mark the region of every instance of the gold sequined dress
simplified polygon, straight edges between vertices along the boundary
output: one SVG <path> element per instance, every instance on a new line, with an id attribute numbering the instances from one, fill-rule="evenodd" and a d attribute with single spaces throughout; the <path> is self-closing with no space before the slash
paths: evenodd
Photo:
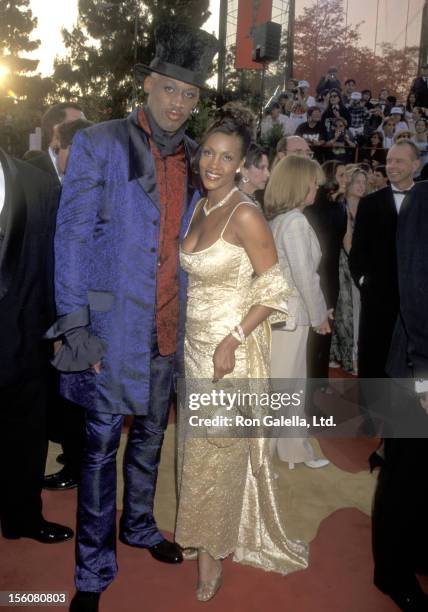
<path id="1" fill-rule="evenodd" d="M 208 436 L 199 438 L 187 438 L 178 442 L 178 508 L 175 539 L 183 547 L 203 548 L 215 558 L 224 558 L 234 552 L 234 560 L 270 571 L 286 574 L 307 567 L 307 546 L 287 538 L 282 513 L 277 503 L 276 482 L 272 475 L 269 453 L 269 440 L 258 438 L 239 438 L 224 440 Z M 218 344 L 244 317 L 252 305 L 259 304 L 276 309 L 284 321 L 288 291 L 278 264 L 258 277 L 254 277 L 252 265 L 244 249 L 223 240 L 224 228 L 219 239 L 206 249 L 191 253 L 180 250 L 180 260 L 189 277 L 185 345 L 185 359 L 186 379 L 213 379 L 213 353 Z M 270 324 L 265 320 L 236 351 L 236 367 L 227 378 L 246 379 L 266 379 L 269 375 L 268 366 L 270 359 Z"/>

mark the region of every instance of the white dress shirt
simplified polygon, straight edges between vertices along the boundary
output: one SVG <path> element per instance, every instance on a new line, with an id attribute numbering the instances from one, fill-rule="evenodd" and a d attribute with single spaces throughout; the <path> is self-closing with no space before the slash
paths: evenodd
<path id="1" fill-rule="evenodd" d="M 48 151 L 49 155 L 53 164 L 59 179 L 62 183 L 62 178 L 63 178 L 58 169 L 57 162 L 57 156 L 54 152 L 50 146 L 48 149 Z"/>
<path id="2" fill-rule="evenodd" d="M 398 213 L 400 212 L 401 206 L 406 194 L 397 193 L 393 193 L 394 200 L 397 212 Z M 393 191 L 403 191 L 396 187 L 395 187 L 391 182 L 391 187 Z M 404 191 L 407 191 L 411 189 L 414 185 L 413 181 L 412 184 Z"/>

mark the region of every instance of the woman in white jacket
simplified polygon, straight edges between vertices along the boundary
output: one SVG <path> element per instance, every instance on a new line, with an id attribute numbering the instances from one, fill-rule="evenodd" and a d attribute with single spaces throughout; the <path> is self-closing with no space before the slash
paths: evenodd
<path id="1" fill-rule="evenodd" d="M 290 155 L 280 161 L 273 170 L 265 195 L 265 211 L 269 218 L 277 249 L 281 268 L 288 285 L 294 288 L 294 297 L 290 301 L 290 316 L 286 327 L 273 329 L 272 344 L 271 377 L 278 379 L 305 379 L 307 374 L 306 365 L 306 346 L 310 325 L 317 333 L 324 334 L 331 333 L 329 318 L 331 314 L 327 310 L 317 271 L 321 257 L 321 249 L 316 235 L 303 213 L 305 207 L 313 204 L 318 186 L 324 182 L 323 171 L 317 162 L 300 156 Z M 329 463 L 326 459 L 316 459 L 311 444 L 307 438 L 297 438 L 286 437 L 272 440 L 272 449 L 277 448 L 280 459 L 288 463 L 291 470 L 295 463 L 303 463 L 312 468 L 323 467 Z"/>

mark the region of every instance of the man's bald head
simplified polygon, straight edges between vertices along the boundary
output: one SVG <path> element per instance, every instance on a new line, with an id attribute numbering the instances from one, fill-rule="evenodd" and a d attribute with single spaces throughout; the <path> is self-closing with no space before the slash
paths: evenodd
<path id="1" fill-rule="evenodd" d="M 276 155 L 272 165 L 272 169 L 283 158 L 290 154 L 299 155 L 304 156 L 302 157 L 312 158 L 313 154 L 308 144 L 302 137 L 293 135 L 294 136 L 284 136 L 278 141 L 276 151 Z"/>
<path id="2" fill-rule="evenodd" d="M 399 190 L 404 190 L 409 188 L 413 181 L 413 177 L 418 170 L 420 166 L 419 150 L 415 144 L 409 140 L 403 139 L 394 144 L 387 153 L 386 168 L 387 175 L 392 185 Z"/>
<path id="3" fill-rule="evenodd" d="M 310 158 L 312 157 L 312 152 L 308 144 L 305 139 L 299 136 L 292 135 L 287 137 L 287 155 L 292 154 L 299 155 Z"/>
<path id="4" fill-rule="evenodd" d="M 180 129 L 183 124 L 188 120 L 191 113 L 196 106 L 199 99 L 199 88 L 193 85 L 159 74 L 153 72 L 144 80 L 144 90 L 148 95 L 147 103 L 155 121 L 161 129 L 169 133 L 173 133 Z"/>

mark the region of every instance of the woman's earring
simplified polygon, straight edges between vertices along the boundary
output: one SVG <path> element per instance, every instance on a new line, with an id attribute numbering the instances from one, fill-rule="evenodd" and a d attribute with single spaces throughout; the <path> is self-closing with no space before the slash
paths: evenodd
<path id="1" fill-rule="evenodd" d="M 241 181 L 241 182 L 245 184 L 249 182 L 249 178 L 246 176 L 242 176 Z"/>

